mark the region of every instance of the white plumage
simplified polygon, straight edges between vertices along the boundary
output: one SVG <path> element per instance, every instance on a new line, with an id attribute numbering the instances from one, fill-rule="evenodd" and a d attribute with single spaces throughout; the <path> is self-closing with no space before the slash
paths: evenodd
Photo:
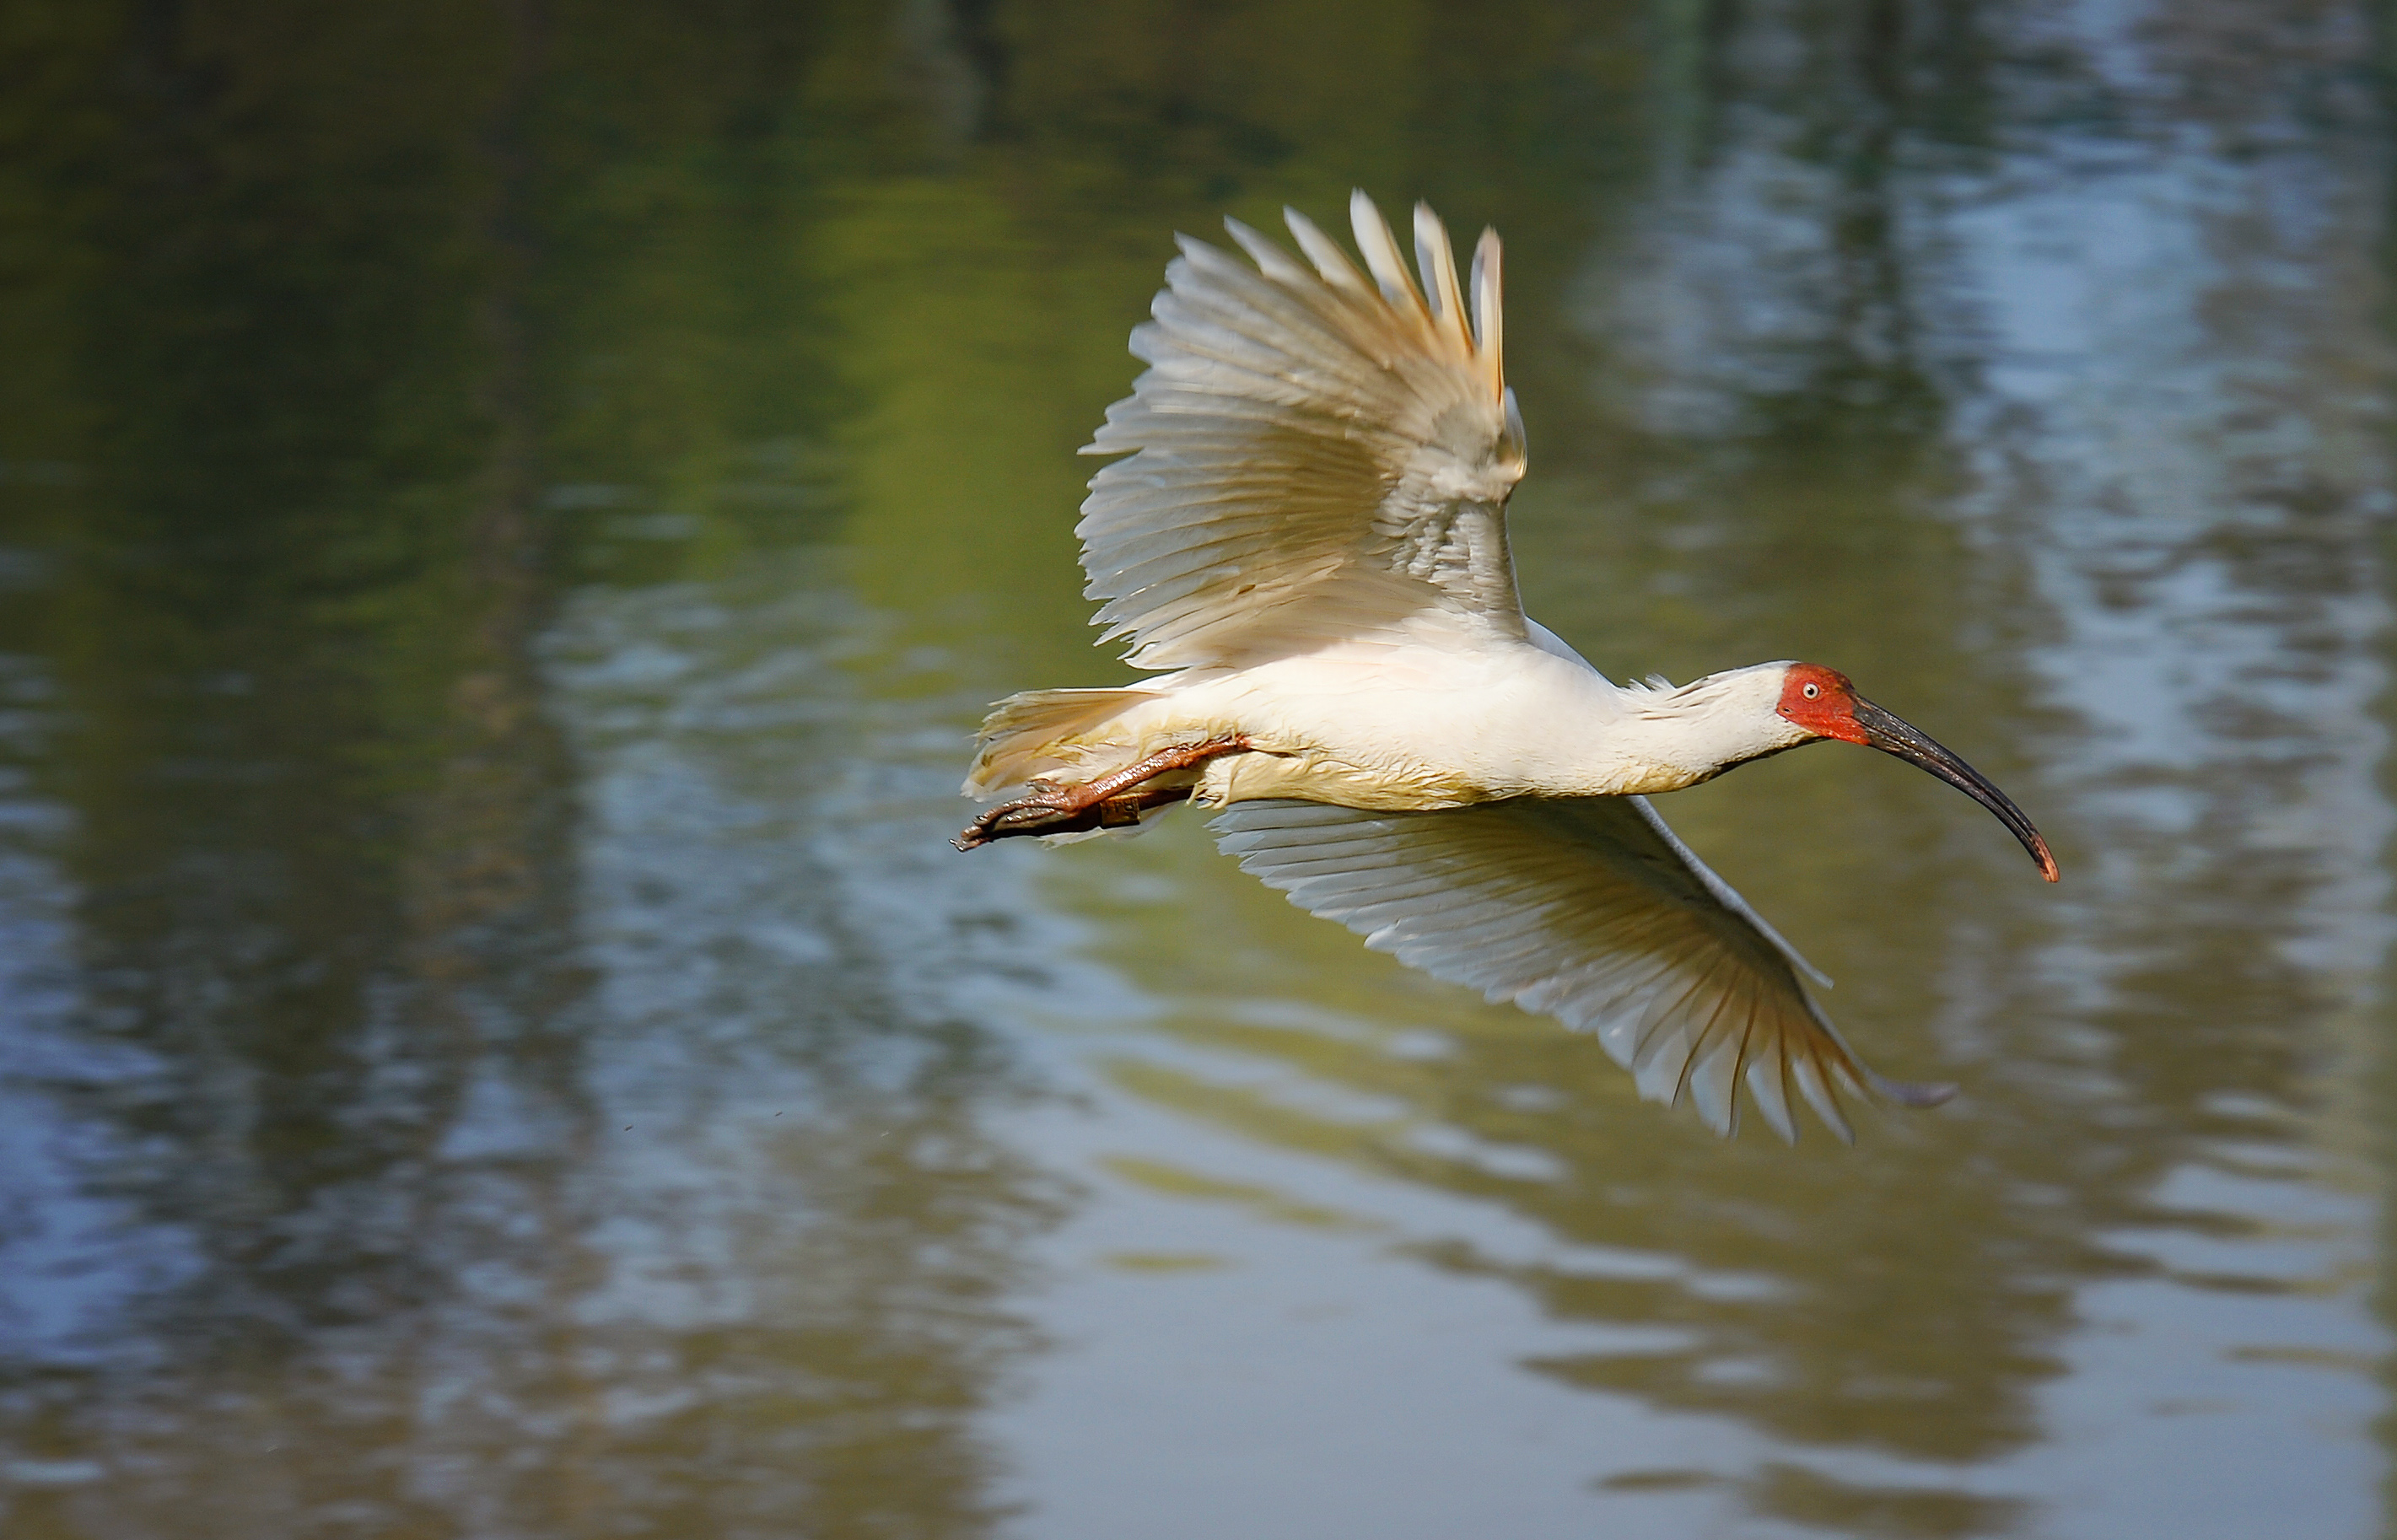
<path id="1" fill-rule="evenodd" d="M 1741 1087 L 1778 1132 L 1793 1138 L 1792 1088 L 1844 1139 L 1841 1092 L 1929 1105 L 1949 1091 L 1884 1081 L 1849 1051 L 1800 980 L 1811 968 L 1666 828 L 1644 797 L 1696 783 L 1745 760 L 1829 737 L 1868 744 L 1922 764 L 1995 810 L 2054 879 L 2054 862 L 2027 817 L 1961 760 L 1815 665 L 1774 662 L 1682 686 L 1613 684 L 1520 610 L 1503 516 L 1525 465 L 1524 433 L 1501 366 L 1500 243 L 1486 231 L 1461 286 L 1445 230 L 1426 207 L 1414 215 L 1419 288 L 1381 215 L 1360 192 L 1350 208 L 1366 275 L 1303 215 L 1286 216 L 1308 265 L 1236 221 L 1226 224 L 1255 266 L 1187 237 L 1132 350 L 1149 366 L 1084 452 L 1122 456 L 1095 475 L 1078 530 L 1097 621 L 1154 679 L 1133 687 L 1027 692 L 999 703 L 986 723 L 966 793 L 998 802 L 959 837 L 961 850 L 1012 835 L 1074 836 L 1131 825 L 1185 797 L 1222 809 L 1212 826 L 1224 849 L 1301 907 L 1344 923 L 1410 965 L 1594 1032 L 1652 1100 L 1690 1100 L 1719 1132 L 1735 1129 Z"/>
<path id="2" fill-rule="evenodd" d="M 1437 311 L 1419 298 L 1377 213 L 1359 222 L 1360 243 L 1380 288 L 1370 287 L 1331 240 L 1294 212 L 1290 224 L 1319 270 L 1312 274 L 1245 225 L 1228 225 L 1261 270 L 1186 237 L 1148 322 L 1132 332 L 1132 352 L 1151 365 L 1130 397 L 1113 407 L 1086 453 L 1132 453 L 1097 475 L 1078 531 L 1105 639 L 1132 637 L 1129 661 L 1140 668 L 1225 666 L 1288 656 L 1298 640 L 1337 641 L 1412 616 L 1432 596 L 1473 631 L 1519 641 L 1525 635 L 1502 525 L 1504 502 L 1523 472 L 1522 436 L 1502 381 L 1497 331 L 1498 242 L 1485 236 L 1473 278 L 1486 344 L 1466 334 L 1446 234 L 1426 208 L 1416 219 Z"/>

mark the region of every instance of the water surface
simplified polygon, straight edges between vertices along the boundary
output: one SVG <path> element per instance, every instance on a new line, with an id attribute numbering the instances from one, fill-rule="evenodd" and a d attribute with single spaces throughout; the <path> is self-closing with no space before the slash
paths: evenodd
<path id="1" fill-rule="evenodd" d="M 0 36 L 14 79 L 0 173 L 0 1521 L 11 1535 L 1835 1536 L 2383 1534 L 2389 1465 L 2389 528 L 2397 505 L 2379 13 L 2355 5 L 957 6 L 912 2 L 762 11 L 557 4 L 292 20 L 259 7 L 28 12 Z M 1241 876 L 1186 818 L 1136 842 L 953 853 L 964 734 L 998 693 L 1126 676 L 1089 642 L 1071 533 L 1086 435 L 1136 368 L 1122 350 L 1180 231 L 1339 208 L 1352 183 L 1506 235 L 1510 365 L 1533 445 L 1514 533 L 1530 609 L 1618 676 L 1814 658 L 1954 745 L 2033 812 L 2067 873 L 2051 891 L 1986 815 L 1894 761 L 1832 749 L 1779 757 L 1663 804 L 1679 829 L 1840 983 L 1830 1007 L 1881 1069 L 1965 1088 L 1938 1113 L 1865 1118 L 1858 1147 L 1712 1135 L 1638 1099 L 1595 1042 L 1401 970 Z"/>

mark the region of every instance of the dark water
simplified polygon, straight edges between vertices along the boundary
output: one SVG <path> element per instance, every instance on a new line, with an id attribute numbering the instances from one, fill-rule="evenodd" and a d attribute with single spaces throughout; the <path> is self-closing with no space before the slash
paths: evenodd
<path id="1" fill-rule="evenodd" d="M 0 1525 L 11 1537 L 304 1536 L 2352 1536 L 2390 1533 L 2390 661 L 2396 478 L 2383 23 L 2363 5 L 1661 1 L 1640 6 L 428 3 L 410 7 L 17 5 L 0 19 Z M 1134 369 L 1122 346 L 1180 230 L 1296 204 L 1331 217 L 1354 182 L 1507 236 L 1510 356 L 1533 449 L 1515 539 L 1531 609 L 1618 676 L 1817 658 L 1960 749 L 2034 812 L 2067 871 L 2048 891 L 1994 824 L 1924 776 L 1845 750 L 1784 757 L 1667 803 L 1679 827 L 1841 984 L 1830 1004 L 1885 1071 L 1964 1085 L 1941 1113 L 1868 1119 L 1858 1149 L 1733 1143 L 1639 1103 L 1595 1043 L 1405 972 L 1241 877 L 1189 824 L 1124 847 L 950 852 L 963 734 L 997 693 L 1123 676 L 1088 646 L 1070 533 L 1085 435 Z"/>

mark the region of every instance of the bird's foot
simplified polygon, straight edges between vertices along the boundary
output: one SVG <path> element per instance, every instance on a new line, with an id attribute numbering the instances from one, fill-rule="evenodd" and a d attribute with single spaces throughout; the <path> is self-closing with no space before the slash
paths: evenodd
<path id="1" fill-rule="evenodd" d="M 1044 836 L 1134 825 L 1144 810 L 1188 798 L 1193 787 L 1149 787 L 1078 805 L 1073 794 L 1081 788 L 1058 788 L 991 809 L 974 821 L 951 842 L 959 851 L 969 850 L 1000 838 L 1021 836 Z"/>
<path id="2" fill-rule="evenodd" d="M 1030 835 L 1052 835 L 1137 824 L 1142 811 L 1188 798 L 1194 788 L 1186 785 L 1149 787 L 1141 783 L 1166 772 L 1187 769 L 1221 755 L 1249 749 L 1246 737 L 1238 735 L 1160 751 L 1132 765 L 1085 783 L 1068 785 L 1043 779 L 1029 783 L 1032 795 L 984 810 L 951 842 L 963 852 L 1000 838 Z"/>

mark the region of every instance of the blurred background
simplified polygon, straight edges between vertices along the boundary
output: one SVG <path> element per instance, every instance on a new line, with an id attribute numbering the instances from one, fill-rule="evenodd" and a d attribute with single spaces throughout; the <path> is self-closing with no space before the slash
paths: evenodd
<path id="1" fill-rule="evenodd" d="M 31 1540 L 214 1536 L 1228 1537 L 2390 1535 L 2391 1520 L 2391 513 L 2390 17 L 2366 0 L 1626 0 L 1614 5 L 1212 0 L 435 0 L 338 8 L 267 0 L 11 0 L 0 26 L 0 1530 Z M 1506 237 L 1510 359 L 1533 451 L 1513 522 L 1528 607 L 1617 677 L 1799 656 L 1831 663 L 1991 773 L 2047 830 L 2067 876 L 2051 891 L 1978 809 L 1895 762 L 1841 750 L 1780 757 L 1662 804 L 1681 832 L 1841 984 L 1829 1006 L 1883 1071 L 1963 1085 L 1941 1112 L 1866 1118 L 1859 1147 L 1711 1138 L 1692 1116 L 1640 1105 L 1595 1042 L 1406 971 L 1239 874 L 1187 817 L 1134 844 L 951 852 L 966 734 L 997 694 L 1127 676 L 1089 642 L 1072 532 L 1087 435 L 1136 370 L 1123 347 L 1182 232 L 1298 206 L 1332 223 L 1354 184 Z"/>

